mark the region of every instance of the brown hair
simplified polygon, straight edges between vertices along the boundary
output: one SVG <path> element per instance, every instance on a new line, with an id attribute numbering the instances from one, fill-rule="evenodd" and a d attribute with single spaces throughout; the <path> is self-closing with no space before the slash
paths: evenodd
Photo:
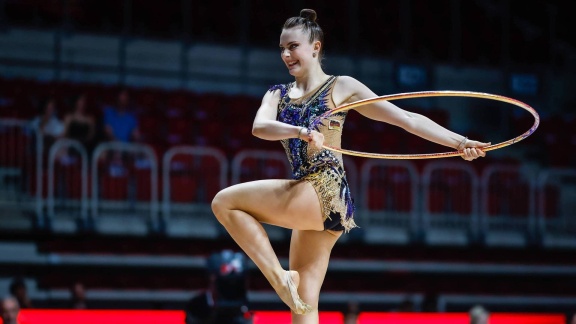
<path id="1" fill-rule="evenodd" d="M 288 18 L 284 24 L 283 29 L 288 29 L 298 27 L 302 28 L 304 32 L 309 34 L 309 42 L 311 43 L 316 40 L 320 41 L 322 45 L 321 44 L 319 55 L 319 61 L 321 61 L 323 57 L 324 47 L 323 48 L 324 40 L 324 34 L 320 26 L 316 23 L 317 15 L 315 11 L 311 9 L 302 9 L 300 12 L 300 16 Z"/>

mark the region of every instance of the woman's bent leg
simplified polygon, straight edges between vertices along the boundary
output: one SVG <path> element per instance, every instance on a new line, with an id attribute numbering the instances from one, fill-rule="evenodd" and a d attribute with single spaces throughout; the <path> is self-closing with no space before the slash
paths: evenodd
<path id="1" fill-rule="evenodd" d="M 227 188 L 218 193 L 212 203 L 212 208 L 217 218 L 236 242 L 258 267 L 279 295 L 281 299 L 297 313 L 309 313 L 309 307 L 294 297 L 295 289 L 291 292 L 289 284 L 293 282 L 295 288 L 299 287 L 300 279 L 299 274 L 295 271 L 291 271 L 288 278 L 285 271 L 281 266 L 261 222 L 288 228 L 315 230 L 323 230 L 323 224 L 318 199 L 313 187 L 309 183 L 285 180 L 264 180 L 240 184 Z"/>

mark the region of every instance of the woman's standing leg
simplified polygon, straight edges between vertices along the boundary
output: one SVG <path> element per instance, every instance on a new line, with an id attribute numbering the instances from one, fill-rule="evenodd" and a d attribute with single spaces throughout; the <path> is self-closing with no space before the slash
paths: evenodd
<path id="1" fill-rule="evenodd" d="M 261 223 L 266 223 L 287 228 L 306 230 L 323 230 L 323 225 L 319 202 L 314 189 L 308 182 L 302 181 L 280 180 L 263 180 L 244 183 L 227 188 L 218 193 L 212 203 L 213 212 L 217 218 L 236 242 L 258 267 L 284 302 L 294 311 L 301 313 L 306 313 L 310 311 L 309 306 L 303 303 L 295 295 L 300 282 L 299 274 L 295 271 L 286 272 L 281 266 L 267 235 Z M 292 291 L 289 285 L 294 282 Z"/>
<path id="2" fill-rule="evenodd" d="M 302 299 L 308 303 L 314 308 L 313 312 L 307 315 L 302 315 L 292 314 L 292 324 L 314 324 L 319 323 L 318 312 L 319 295 L 326 273 L 332 248 L 343 232 L 298 230 L 293 230 L 290 248 L 290 269 L 298 271 L 300 275 L 300 285 L 298 291 Z"/>

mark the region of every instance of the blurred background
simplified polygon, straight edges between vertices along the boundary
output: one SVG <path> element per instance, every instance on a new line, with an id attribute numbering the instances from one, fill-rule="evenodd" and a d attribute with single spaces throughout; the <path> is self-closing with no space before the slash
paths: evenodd
<path id="1" fill-rule="evenodd" d="M 543 119 L 535 133 L 520 143 L 489 153 L 487 158 L 468 163 L 460 159 L 397 161 L 345 157 L 345 164 L 357 206 L 356 220 L 360 227 L 343 236 L 335 248 L 321 298 L 321 308 L 353 314 L 362 311 L 462 312 L 480 305 L 493 312 L 555 312 L 570 315 L 576 311 L 576 42 L 572 12 L 567 1 L 473 0 L 396 0 L 288 1 L 238 0 L 234 1 L 68 0 L 0 0 L 0 294 L 17 294 L 21 308 L 191 309 L 194 299 L 219 287 L 218 275 L 239 274 L 234 306 L 263 310 L 286 309 L 251 262 L 241 267 L 224 257 L 220 268 L 208 260 L 240 251 L 211 214 L 209 203 L 217 191 L 229 185 L 257 179 L 289 177 L 290 171 L 280 144 L 252 137 L 251 123 L 268 86 L 293 81 L 279 57 L 278 44 L 282 23 L 305 7 L 315 9 L 325 34 L 325 72 L 356 77 L 379 95 L 424 90 L 465 90 L 510 96 L 534 107 Z M 437 97 L 397 101 L 399 107 L 426 115 L 442 125 L 475 139 L 495 143 L 516 137 L 531 128 L 533 117 L 521 108 L 483 99 Z M 418 138 L 398 128 L 366 119 L 353 111 L 348 114 L 342 147 L 360 151 L 406 154 L 442 152 L 448 149 Z M 287 266 L 290 231 L 266 227 L 283 264 Z"/>

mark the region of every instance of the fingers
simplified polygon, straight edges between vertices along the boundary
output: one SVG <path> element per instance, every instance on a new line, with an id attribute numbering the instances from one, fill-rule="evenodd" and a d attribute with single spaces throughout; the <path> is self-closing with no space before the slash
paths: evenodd
<path id="1" fill-rule="evenodd" d="M 475 159 L 479 157 L 479 155 L 476 149 L 474 148 L 466 148 L 464 149 L 466 158 L 471 160 Z"/>
<path id="2" fill-rule="evenodd" d="M 313 138 L 310 143 L 311 144 L 317 149 L 322 149 L 323 145 L 323 137 L 313 137 Z"/>
<path id="3" fill-rule="evenodd" d="M 486 156 L 486 153 L 480 149 L 479 148 L 469 147 L 467 148 L 466 148 L 462 151 L 463 153 L 462 158 L 468 161 L 471 161 L 477 158 Z"/>
<path id="4" fill-rule="evenodd" d="M 467 141 L 465 147 L 485 147 L 491 145 L 491 142 L 485 143 L 486 142 L 472 141 Z"/>
<path id="5" fill-rule="evenodd" d="M 478 144 L 474 147 L 485 147 L 491 145 L 491 142 L 486 143 L 482 142 L 474 142 Z"/>
<path id="6" fill-rule="evenodd" d="M 462 158 L 468 161 L 471 161 L 480 157 L 484 157 L 486 156 L 486 152 L 481 149 L 483 148 L 491 145 L 491 142 L 482 142 L 469 140 L 465 142 L 465 147 L 462 151 Z"/>
<path id="7" fill-rule="evenodd" d="M 318 149 L 321 149 L 323 146 L 324 138 L 323 134 L 320 133 L 315 131 L 312 131 L 308 142 L 312 145 Z"/>

